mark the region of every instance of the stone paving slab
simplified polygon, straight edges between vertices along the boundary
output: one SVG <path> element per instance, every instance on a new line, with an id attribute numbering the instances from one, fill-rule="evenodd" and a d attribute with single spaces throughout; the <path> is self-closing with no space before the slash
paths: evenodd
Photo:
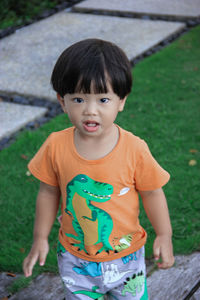
<path id="1" fill-rule="evenodd" d="M 148 278 L 147 283 L 149 296 L 150 300 L 180 300 L 185 298 L 195 285 L 199 282 L 200 278 L 200 251 L 189 256 L 176 256 L 176 266 L 167 270 L 160 270 L 155 272 Z M 199 300 L 200 292 L 198 289 L 195 294 L 189 299 L 193 300 Z"/>
<path id="2" fill-rule="evenodd" d="M 41 274 L 33 281 L 29 287 L 20 291 L 16 294 L 9 298 L 11 300 L 63 300 L 64 298 L 64 291 L 60 276 L 51 274 Z"/>
<path id="3" fill-rule="evenodd" d="M 28 123 L 42 116 L 46 113 L 47 109 L 46 108 L 36 107 L 25 105 L 14 104 L 1 101 L 0 104 L 0 139 L 9 135 L 17 131 Z"/>
<path id="4" fill-rule="evenodd" d="M 184 23 L 175 22 L 155 21 L 105 16 L 100 16 L 85 14 L 71 13 L 64 11 L 43 20 L 21 29 L 15 33 L 1 40 L 0 45 L 0 91 L 20 94 L 47 98 L 51 100 L 55 100 L 55 95 L 49 83 L 51 73 L 55 62 L 62 51 L 71 44 L 82 39 L 94 37 L 109 40 L 114 42 L 124 49 L 130 60 L 146 51 L 171 35 L 179 31 L 185 27 Z"/>
<path id="5" fill-rule="evenodd" d="M 15 280 L 20 278 L 22 276 L 19 274 L 14 274 L 3 272 L 4 273 L 0 273 L 0 299 L 4 298 L 4 297 L 8 296 L 9 292 L 8 291 L 10 286 Z"/>
<path id="6" fill-rule="evenodd" d="M 200 0 L 156 0 L 125 0 L 127 1 L 121 0 L 114 0 L 110 1 L 104 0 L 98 1 L 100 0 L 86 0 L 74 6 L 73 9 L 77 11 L 90 11 L 97 10 L 109 12 L 121 12 L 139 15 L 163 16 L 168 17 L 173 17 L 177 19 L 188 19 L 200 17 Z"/>

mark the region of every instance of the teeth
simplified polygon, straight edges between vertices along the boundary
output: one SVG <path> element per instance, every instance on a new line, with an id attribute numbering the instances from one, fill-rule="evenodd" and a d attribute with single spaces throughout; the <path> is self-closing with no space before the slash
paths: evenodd
<path id="1" fill-rule="evenodd" d="M 96 123 L 88 123 L 87 126 L 91 127 L 95 127 L 96 125 Z"/>

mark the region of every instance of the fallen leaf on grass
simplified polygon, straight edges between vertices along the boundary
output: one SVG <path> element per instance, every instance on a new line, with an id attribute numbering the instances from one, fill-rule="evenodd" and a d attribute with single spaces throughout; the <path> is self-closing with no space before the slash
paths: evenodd
<path id="1" fill-rule="evenodd" d="M 26 155 L 22 154 L 21 153 L 21 158 L 25 160 L 28 160 L 28 157 Z"/>
<path id="2" fill-rule="evenodd" d="M 199 151 L 196 149 L 190 149 L 189 152 L 192 153 L 197 153 Z"/>
<path id="3" fill-rule="evenodd" d="M 24 248 L 20 248 L 20 252 L 23 253 L 25 253 L 25 249 Z"/>
<path id="4" fill-rule="evenodd" d="M 189 166 L 195 166 L 197 163 L 197 161 L 195 160 L 190 160 L 189 162 Z"/>
<path id="5" fill-rule="evenodd" d="M 6 275 L 10 277 L 16 277 L 16 274 L 12 273 L 8 273 L 7 271 Z"/>

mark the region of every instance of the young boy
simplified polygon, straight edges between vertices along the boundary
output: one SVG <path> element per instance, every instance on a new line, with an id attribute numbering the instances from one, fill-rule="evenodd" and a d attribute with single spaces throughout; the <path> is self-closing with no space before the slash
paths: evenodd
<path id="1" fill-rule="evenodd" d="M 146 287 L 144 253 L 144 245 L 146 241 L 146 233 L 139 223 L 139 205 L 138 194 L 141 195 L 145 211 L 155 230 L 154 252 L 155 260 L 163 259 L 157 266 L 161 268 L 170 268 L 174 262 L 171 237 L 172 233 L 166 200 L 161 187 L 169 181 L 169 174 L 163 169 L 159 165 L 152 156 L 146 143 L 139 138 L 117 126 L 114 122 L 118 112 L 123 111 L 127 96 L 131 92 L 132 80 L 130 63 L 122 50 L 112 43 L 97 39 L 88 39 L 79 42 L 66 49 L 59 58 L 54 68 L 51 79 L 52 84 L 63 110 L 68 116 L 74 126 L 59 132 L 52 133 L 45 142 L 29 164 L 29 169 L 33 175 L 41 181 L 40 188 L 37 199 L 33 246 L 23 265 L 25 276 L 30 276 L 34 265 L 38 260 L 40 265 L 44 265 L 48 251 L 48 236 L 58 211 L 60 196 L 62 196 L 62 212 L 61 225 L 59 233 L 58 258 L 59 270 L 65 286 L 66 299 L 104 299 L 104 294 L 110 299 L 148 299 Z"/>

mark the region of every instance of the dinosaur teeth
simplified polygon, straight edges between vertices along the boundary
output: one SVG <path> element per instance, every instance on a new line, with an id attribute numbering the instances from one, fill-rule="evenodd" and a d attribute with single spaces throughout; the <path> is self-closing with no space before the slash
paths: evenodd
<path id="1" fill-rule="evenodd" d="M 89 192 L 90 191 L 84 190 L 83 189 L 84 192 L 93 197 L 97 199 L 106 199 L 111 197 L 111 195 L 104 195 L 106 196 L 98 195 L 94 194 Z"/>

